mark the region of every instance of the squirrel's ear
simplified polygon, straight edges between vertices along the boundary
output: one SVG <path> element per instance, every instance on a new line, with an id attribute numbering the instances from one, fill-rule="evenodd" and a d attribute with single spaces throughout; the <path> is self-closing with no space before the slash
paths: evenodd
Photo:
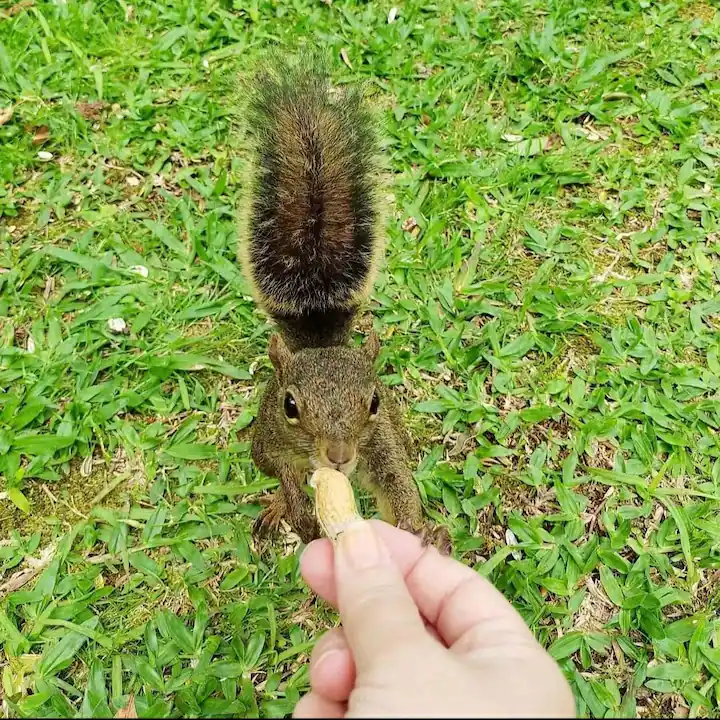
<path id="1" fill-rule="evenodd" d="M 281 373 L 291 359 L 292 354 L 283 339 L 277 332 L 270 336 L 268 353 L 272 364 L 278 373 Z"/>
<path id="2" fill-rule="evenodd" d="M 371 330 L 363 346 L 364 350 L 373 363 L 377 358 L 380 350 L 380 346 L 378 337 L 374 330 Z"/>

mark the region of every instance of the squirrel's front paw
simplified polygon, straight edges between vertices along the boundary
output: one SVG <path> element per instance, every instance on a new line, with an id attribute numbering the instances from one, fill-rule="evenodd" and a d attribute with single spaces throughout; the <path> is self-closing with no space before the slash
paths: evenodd
<path id="1" fill-rule="evenodd" d="M 419 537 L 423 547 L 433 545 L 442 555 L 450 555 L 452 551 L 452 543 L 449 531 L 445 526 L 434 524 L 428 521 L 418 529 L 411 526 L 409 522 L 399 522 L 398 527 L 413 533 Z"/>
<path id="2" fill-rule="evenodd" d="M 446 555 L 451 555 L 452 551 L 452 540 L 448 529 L 444 526 L 427 524 L 422 528 L 418 534 L 420 536 L 423 546 L 432 545 L 436 547 L 441 554 Z"/>
<path id="3" fill-rule="evenodd" d="M 297 527 L 293 528 L 304 544 L 308 544 L 314 540 L 323 537 L 318 524 L 314 517 L 308 516 L 298 523 Z"/>
<path id="4" fill-rule="evenodd" d="M 270 537 L 276 534 L 285 515 L 286 511 L 284 500 L 278 492 L 267 498 L 261 498 L 260 502 L 266 506 L 258 516 L 253 526 L 253 533 L 259 538 L 263 538 Z"/>
<path id="5" fill-rule="evenodd" d="M 321 536 L 319 527 L 314 516 L 308 513 L 289 515 L 287 506 L 284 497 L 278 492 L 268 498 L 261 498 L 260 502 L 266 506 L 257 517 L 253 527 L 253 534 L 260 539 L 269 538 L 279 533 L 282 521 L 286 520 L 298 535 L 303 543 L 307 544 Z"/>

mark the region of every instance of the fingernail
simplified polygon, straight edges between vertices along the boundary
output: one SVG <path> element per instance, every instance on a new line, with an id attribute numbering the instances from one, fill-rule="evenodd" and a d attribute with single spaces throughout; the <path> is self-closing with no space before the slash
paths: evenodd
<path id="1" fill-rule="evenodd" d="M 320 666 L 328 665 L 331 666 L 337 665 L 344 651 L 340 648 L 329 648 L 314 662 L 314 672 L 317 673 Z"/>
<path id="2" fill-rule="evenodd" d="M 335 631 L 331 631 L 322 638 L 323 647 L 322 652 L 316 660 L 316 665 L 321 661 L 324 662 L 327 657 L 336 653 L 349 650 L 343 633 L 336 630 Z"/>
<path id="3" fill-rule="evenodd" d="M 350 527 L 341 534 L 338 540 L 338 549 L 340 553 L 354 569 L 362 569 L 372 567 L 378 564 L 381 558 L 381 549 L 379 540 L 368 521 L 360 521 Z"/>

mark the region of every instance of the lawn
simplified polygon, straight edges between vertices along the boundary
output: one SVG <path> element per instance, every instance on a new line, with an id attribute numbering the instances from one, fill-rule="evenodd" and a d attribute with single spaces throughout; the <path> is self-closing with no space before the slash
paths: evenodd
<path id="1" fill-rule="evenodd" d="M 263 550 L 249 534 L 263 494 L 275 487 L 250 461 L 248 434 L 270 366 L 266 354 L 269 323 L 254 307 L 235 261 L 236 213 L 245 156 L 240 81 L 272 48 L 311 45 L 328 50 L 337 82 L 364 81 L 383 127 L 388 201 L 388 256 L 363 323 L 381 335 L 381 377 L 401 398 L 419 450 L 415 476 L 431 516 L 451 528 L 457 557 L 491 579 L 515 605 L 570 678 L 582 716 L 711 717 L 720 713 L 720 179 L 720 13 L 705 2 L 633 0 L 409 0 L 396 6 L 371 0 L 60 1 L 0 2 L 0 692 L 3 716 L 110 717 L 133 696 L 139 716 L 274 717 L 288 714 L 308 685 L 307 660 L 315 639 L 338 619 L 304 587 L 297 570 L 297 539 L 288 532 Z"/>

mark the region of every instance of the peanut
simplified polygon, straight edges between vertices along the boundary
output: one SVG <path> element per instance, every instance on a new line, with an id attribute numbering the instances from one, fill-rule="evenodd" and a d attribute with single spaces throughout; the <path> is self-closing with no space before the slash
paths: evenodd
<path id="1" fill-rule="evenodd" d="M 318 521 L 325 535 L 333 541 L 337 541 L 338 536 L 352 524 L 361 519 L 358 512 L 352 487 L 347 477 L 340 472 L 327 468 L 321 468 L 314 472 L 310 480 L 310 485 L 315 488 L 315 508 Z"/>

